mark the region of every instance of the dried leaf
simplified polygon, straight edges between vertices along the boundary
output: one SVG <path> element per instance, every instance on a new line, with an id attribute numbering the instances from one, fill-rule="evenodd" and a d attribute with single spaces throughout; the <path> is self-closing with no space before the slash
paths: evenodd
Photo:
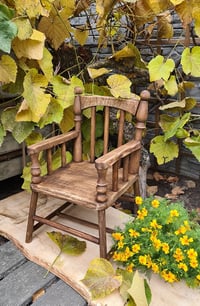
<path id="1" fill-rule="evenodd" d="M 156 194 L 158 191 L 158 186 L 147 186 L 147 193 L 149 196 L 152 195 Z"/>
<path id="2" fill-rule="evenodd" d="M 160 172 L 154 172 L 153 175 L 153 177 L 156 181 L 165 180 L 164 176 L 159 173 Z"/>
<path id="3" fill-rule="evenodd" d="M 167 182 L 172 183 L 177 183 L 179 180 L 180 179 L 176 176 L 170 176 L 167 178 Z"/>
<path id="4" fill-rule="evenodd" d="M 176 196 L 182 194 L 186 193 L 184 191 L 184 187 L 177 186 L 172 189 L 172 194 Z"/>

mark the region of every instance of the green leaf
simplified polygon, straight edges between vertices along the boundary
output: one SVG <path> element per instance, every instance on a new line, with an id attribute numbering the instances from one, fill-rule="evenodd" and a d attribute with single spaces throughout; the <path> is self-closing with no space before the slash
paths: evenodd
<path id="1" fill-rule="evenodd" d="M 120 287 L 120 294 L 123 299 L 124 302 L 126 306 L 135 306 L 135 303 L 133 299 L 128 292 L 128 289 L 131 287 L 133 276 L 134 275 L 133 272 L 130 272 L 126 270 L 118 269 L 117 270 L 117 275 L 121 275 L 122 277 L 122 283 Z"/>
<path id="2" fill-rule="evenodd" d="M 6 133 L 1 123 L 0 126 L 0 146 L 1 146 L 4 140 L 4 136 L 6 136 Z"/>
<path id="3" fill-rule="evenodd" d="M 43 138 L 42 134 L 38 132 L 34 131 L 26 138 L 26 145 L 29 146 L 38 142 L 42 140 Z"/>
<path id="4" fill-rule="evenodd" d="M 184 144 L 186 147 L 187 148 L 191 151 L 198 161 L 200 162 L 200 135 L 195 136 L 189 137 L 184 140 Z"/>
<path id="5" fill-rule="evenodd" d="M 95 155 L 96 157 L 100 157 L 101 156 L 103 152 L 104 144 L 103 139 L 98 139 L 95 144 Z"/>
<path id="6" fill-rule="evenodd" d="M 63 108 L 63 109 L 67 108 L 72 105 L 73 105 L 74 99 L 74 88 L 75 88 L 74 84 L 66 84 L 65 79 L 64 79 L 60 76 L 54 76 L 53 81 L 52 79 L 53 88 L 54 92 L 56 95 L 57 100 Z"/>
<path id="7" fill-rule="evenodd" d="M 150 305 L 152 297 L 151 289 L 150 288 L 146 280 L 147 279 L 144 279 L 145 291 L 145 293 L 147 300 L 148 305 Z"/>
<path id="8" fill-rule="evenodd" d="M 174 70 L 175 66 L 175 64 L 173 60 L 172 59 L 168 59 L 165 61 L 164 62 L 164 57 L 160 55 L 158 55 L 149 62 L 148 67 L 150 76 L 150 80 L 151 82 L 160 80 L 161 79 L 165 80 L 166 81 L 169 79 L 170 73 Z"/>
<path id="9" fill-rule="evenodd" d="M 17 37 L 21 40 L 25 40 L 29 38 L 32 34 L 33 33 L 33 29 L 31 25 L 30 20 L 26 17 L 19 17 L 19 15 L 17 19 L 15 19 L 15 23 L 17 26 L 18 30 Z"/>
<path id="10" fill-rule="evenodd" d="M 10 53 L 11 47 L 11 43 L 13 39 L 17 34 L 17 27 L 15 23 L 9 20 L 14 16 L 14 11 L 13 9 L 9 9 L 8 7 L 2 4 L 0 4 L 0 50 L 4 51 L 5 52 Z"/>
<path id="11" fill-rule="evenodd" d="M 183 52 L 181 56 L 181 62 L 183 70 L 185 74 L 190 74 L 195 77 L 200 77 L 200 47 L 198 46 L 196 46 L 192 48 L 186 48 Z"/>
<path id="12" fill-rule="evenodd" d="M 103 115 L 98 113 L 96 113 L 96 122 L 95 137 L 98 138 L 102 136 L 103 134 L 103 125 L 104 127 L 103 119 Z M 83 136 L 85 140 L 90 140 L 90 135 L 91 123 L 90 119 L 85 119 L 82 124 L 82 130 Z"/>
<path id="13" fill-rule="evenodd" d="M 190 135 L 188 131 L 183 128 L 178 128 L 176 133 L 175 136 L 180 139 L 185 138 L 190 136 L 188 135 Z"/>
<path id="14" fill-rule="evenodd" d="M 63 132 L 68 132 L 70 130 L 74 127 L 74 115 L 73 106 L 69 106 L 71 107 L 66 108 L 64 111 L 63 115 L 62 120 L 61 120 L 59 125 L 62 132 L 65 133 Z"/>
<path id="15" fill-rule="evenodd" d="M 51 80 L 53 76 L 53 67 L 52 58 L 53 58 L 51 54 L 46 47 L 45 49 L 44 47 L 43 54 L 43 58 L 40 60 L 38 60 L 39 65 L 42 71 L 46 77 L 48 81 L 52 81 Z"/>
<path id="16" fill-rule="evenodd" d="M 170 140 L 165 141 L 165 136 L 162 135 L 154 137 L 151 141 L 150 148 L 150 152 L 154 154 L 156 158 L 159 165 L 166 163 L 178 157 L 178 151 L 179 153 L 178 145 L 173 142 L 174 141 L 168 141 Z"/>
<path id="17" fill-rule="evenodd" d="M 134 274 L 131 286 L 128 292 L 132 297 L 135 302 L 136 305 L 139 306 L 148 306 L 145 290 L 144 279 L 140 276 L 138 271 L 137 270 Z"/>
<path id="18" fill-rule="evenodd" d="M 110 87 L 111 94 L 116 98 L 120 97 L 123 98 L 130 98 L 131 94 L 130 88 L 131 84 L 131 82 L 126 76 L 117 74 L 113 74 L 115 75 L 112 75 L 107 78 L 107 82 Z"/>
<path id="19" fill-rule="evenodd" d="M 15 118 L 17 113 L 17 109 L 15 107 L 12 107 L 5 109 L 2 114 L 1 118 L 4 129 L 10 131 L 17 142 L 20 143 L 24 141 L 31 133 L 34 127 L 34 123 L 30 122 L 16 122 Z"/>
<path id="20" fill-rule="evenodd" d="M 81 241 L 76 238 L 69 235 L 65 235 L 60 232 L 57 232 L 53 231 L 51 232 L 47 232 L 47 234 L 52 241 L 57 244 L 57 245 L 60 249 L 61 252 L 71 255 L 76 256 L 81 254 L 85 251 L 86 247 L 86 243 L 85 241 Z"/>
<path id="21" fill-rule="evenodd" d="M 45 113 L 39 122 L 39 127 L 42 128 L 45 126 L 49 124 L 55 123 L 59 124 L 61 121 L 63 117 L 63 109 L 62 107 L 56 99 L 52 98 L 49 104 Z"/>
<path id="22" fill-rule="evenodd" d="M 87 286 L 91 293 L 93 299 L 103 298 L 111 293 L 115 290 L 119 288 L 122 282 L 122 278 L 120 275 L 116 275 L 115 271 L 111 264 L 108 260 L 101 258 L 96 258 L 90 262 L 89 267 L 84 278 L 84 279 L 80 280 L 83 282 L 85 286 Z"/>
<path id="23" fill-rule="evenodd" d="M 59 149 L 61 148 L 57 149 L 55 153 L 53 154 L 52 159 L 52 169 L 55 170 L 60 167 L 61 167 L 61 149 Z M 71 162 L 72 158 L 72 156 L 70 152 L 68 151 L 66 151 L 66 162 L 69 163 Z"/>
<path id="24" fill-rule="evenodd" d="M 169 130 L 165 132 L 164 139 L 164 141 L 166 141 L 170 138 L 174 136 L 179 128 L 183 128 L 185 124 L 189 121 L 191 113 L 186 113 L 180 118 L 181 117 L 177 117 L 175 121 L 169 126 Z"/>

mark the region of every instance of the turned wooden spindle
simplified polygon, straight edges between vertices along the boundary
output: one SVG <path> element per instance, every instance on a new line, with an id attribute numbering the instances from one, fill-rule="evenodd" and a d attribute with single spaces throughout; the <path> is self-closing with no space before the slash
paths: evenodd
<path id="1" fill-rule="evenodd" d="M 31 168 L 32 182 L 33 184 L 37 184 L 41 182 L 41 172 L 40 168 L 39 159 L 38 161 L 39 154 L 32 154 L 31 156 L 32 164 Z"/>

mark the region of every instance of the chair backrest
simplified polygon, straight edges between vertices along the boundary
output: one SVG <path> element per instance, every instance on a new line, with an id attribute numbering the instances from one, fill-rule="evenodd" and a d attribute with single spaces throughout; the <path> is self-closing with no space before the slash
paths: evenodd
<path id="1" fill-rule="evenodd" d="M 149 92 L 145 90 L 141 93 L 140 97 L 136 96 L 132 98 L 128 99 L 115 98 L 110 96 L 84 95 L 81 94 L 81 90 L 77 89 L 77 94 L 75 98 L 74 106 L 74 110 L 75 130 L 80 132 L 82 128 L 83 116 L 85 110 L 90 108 L 91 110 L 89 114 L 90 120 L 87 124 L 91 127 L 90 130 L 90 152 L 89 154 L 90 162 L 94 162 L 96 157 L 95 154 L 96 134 L 97 124 L 97 110 L 101 110 L 104 124 L 102 128 L 103 130 L 103 155 L 109 151 L 110 143 L 109 138 L 110 122 L 111 113 L 113 116 L 114 109 L 118 110 L 117 111 L 118 124 L 117 129 L 117 143 L 116 148 L 122 145 L 124 141 L 124 127 L 127 113 L 131 114 L 131 116 L 134 116 L 134 123 L 135 131 L 131 138 L 141 141 L 145 127 L 146 127 L 146 121 L 148 113 L 148 106 Z M 82 137 L 81 132 L 75 143 L 74 150 L 74 161 L 82 161 Z"/>

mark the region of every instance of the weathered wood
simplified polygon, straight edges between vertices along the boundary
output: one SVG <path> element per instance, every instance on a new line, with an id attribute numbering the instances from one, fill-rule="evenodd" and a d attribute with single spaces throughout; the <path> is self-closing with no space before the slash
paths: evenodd
<path id="1" fill-rule="evenodd" d="M 32 234 L 42 223 L 70 233 L 88 240 L 99 244 L 100 252 L 100 256 L 106 257 L 106 242 L 105 211 L 108 207 L 113 206 L 115 203 L 130 187 L 135 185 L 134 190 L 139 194 L 138 184 L 141 143 L 148 112 L 148 106 L 149 92 L 144 90 L 141 94 L 141 101 L 134 96 L 130 99 L 117 99 L 113 97 L 97 96 L 83 96 L 81 88 L 75 90 L 76 94 L 74 104 L 74 118 L 75 130 L 63 135 L 53 137 L 28 148 L 32 163 L 31 171 L 32 175 L 32 182 L 31 186 L 33 194 L 30 205 L 30 209 L 27 228 L 26 242 L 32 241 Z M 43 194 L 65 200 L 67 202 L 98 211 L 98 216 L 99 238 L 95 237 L 89 233 L 78 230 L 54 221 L 47 217 L 38 215 L 36 210 L 38 193 Z M 91 113 L 90 126 L 90 151 L 89 161 L 82 162 L 82 155 L 83 155 L 81 130 L 82 118 L 82 111 L 88 107 Z M 97 107 L 104 108 L 104 142 L 103 156 L 98 158 L 95 156 L 96 128 L 96 113 Z M 115 108 L 120 114 L 119 118 L 117 147 L 108 152 L 109 136 L 109 108 Z M 124 145 L 124 136 L 125 111 L 135 116 L 136 125 L 135 137 Z M 52 172 L 52 148 L 57 145 L 61 145 L 61 167 Z M 74 144 L 73 161 L 65 166 L 65 160 L 63 156 L 65 153 L 65 142 L 74 139 Z M 46 150 L 48 175 L 42 178 L 38 157 L 41 150 Z M 38 224 L 34 225 L 35 220 Z"/>

